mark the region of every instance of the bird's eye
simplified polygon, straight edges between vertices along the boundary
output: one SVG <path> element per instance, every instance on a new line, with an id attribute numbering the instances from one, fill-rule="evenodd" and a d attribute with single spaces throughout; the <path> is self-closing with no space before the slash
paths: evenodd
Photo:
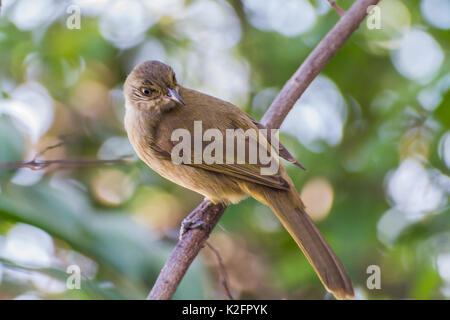
<path id="1" fill-rule="evenodd" d="M 142 94 L 146 95 L 144 96 L 149 96 L 151 94 L 151 90 L 147 88 L 142 88 L 141 90 Z"/>

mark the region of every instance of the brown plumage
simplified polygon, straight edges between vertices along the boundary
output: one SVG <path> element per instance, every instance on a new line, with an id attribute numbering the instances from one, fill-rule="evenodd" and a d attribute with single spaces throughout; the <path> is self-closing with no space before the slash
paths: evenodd
<path id="1" fill-rule="evenodd" d="M 202 93 L 182 87 L 177 83 L 174 72 L 169 66 L 157 61 L 147 61 L 137 66 L 128 76 L 124 86 L 126 101 L 125 127 L 129 138 L 139 157 L 150 167 L 164 177 L 182 186 L 200 193 L 213 202 L 236 203 L 249 195 L 267 205 L 273 210 L 284 226 L 300 247 L 317 273 L 325 287 L 339 299 L 352 298 L 354 294 L 352 284 L 343 266 L 305 211 L 303 204 L 290 178 L 280 161 L 278 171 L 271 175 L 261 175 L 261 163 L 251 164 L 246 159 L 245 163 L 215 163 L 209 164 L 203 163 L 175 164 L 170 157 L 174 143 L 171 139 L 172 131 L 183 127 L 193 134 L 194 121 L 202 121 L 203 132 L 211 128 L 218 129 L 225 138 L 226 129 L 256 129 L 264 127 L 232 104 Z M 278 155 L 300 167 L 302 167 L 280 143 Z M 257 144 L 268 149 L 272 148 L 273 140 L 261 138 Z"/>

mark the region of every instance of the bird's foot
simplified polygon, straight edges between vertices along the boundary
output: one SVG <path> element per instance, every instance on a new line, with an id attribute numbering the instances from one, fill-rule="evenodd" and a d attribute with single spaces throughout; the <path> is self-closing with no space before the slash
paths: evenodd
<path id="1" fill-rule="evenodd" d="M 205 230 L 209 233 L 210 231 L 211 233 L 211 227 L 205 222 L 200 220 L 198 221 L 192 221 L 189 216 L 182 221 L 179 236 L 179 241 L 187 231 L 193 229 L 197 229 L 197 228 Z"/>

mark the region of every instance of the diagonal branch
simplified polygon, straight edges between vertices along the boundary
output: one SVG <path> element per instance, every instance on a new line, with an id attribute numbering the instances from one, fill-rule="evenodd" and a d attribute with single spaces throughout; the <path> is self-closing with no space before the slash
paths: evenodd
<path id="1" fill-rule="evenodd" d="M 309 85 L 327 64 L 352 34 L 356 30 L 367 14 L 367 8 L 372 5 L 376 5 L 380 0 L 358 0 L 336 24 L 311 53 L 285 85 L 262 118 L 262 123 L 271 128 L 278 128 L 293 106 Z"/>
<path id="2" fill-rule="evenodd" d="M 357 0 L 354 4 L 342 17 L 311 53 L 285 85 L 265 114 L 261 122 L 270 128 L 278 128 L 281 124 L 295 103 L 310 84 L 322 70 L 357 28 L 366 16 L 368 7 L 376 4 L 381 0 Z M 220 204 L 213 204 L 205 199 L 187 218 L 192 223 L 205 222 L 210 228 L 194 229 L 188 230 L 183 234 L 160 273 L 147 299 L 162 300 L 171 299 L 188 268 L 206 242 L 212 229 L 216 226 L 227 206 Z"/>

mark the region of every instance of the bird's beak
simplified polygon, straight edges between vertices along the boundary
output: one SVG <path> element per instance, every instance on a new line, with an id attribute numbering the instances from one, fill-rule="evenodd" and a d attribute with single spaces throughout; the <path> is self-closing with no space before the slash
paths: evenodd
<path id="1" fill-rule="evenodd" d="M 168 91 L 168 93 L 166 97 L 175 102 L 184 106 L 186 106 L 185 102 L 183 100 L 178 93 L 174 90 L 169 88 Z"/>

